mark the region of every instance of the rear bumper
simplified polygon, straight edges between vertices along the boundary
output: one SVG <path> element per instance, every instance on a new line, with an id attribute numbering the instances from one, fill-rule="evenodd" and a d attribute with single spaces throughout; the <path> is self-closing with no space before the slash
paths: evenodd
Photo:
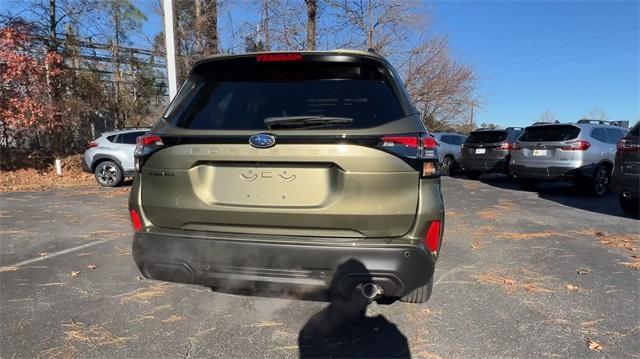
<path id="1" fill-rule="evenodd" d="M 338 267 L 351 259 L 361 262 L 367 270 L 341 275 L 335 281 L 357 283 L 373 281 L 383 287 L 385 295 L 399 297 L 426 283 L 432 278 L 436 259 L 417 247 L 409 245 L 361 245 L 350 242 L 343 244 L 300 243 L 290 238 L 286 241 L 270 242 L 253 240 L 247 237 L 239 238 L 234 235 L 222 233 L 179 231 L 158 232 L 154 229 L 134 233 L 133 257 L 142 274 L 147 278 L 166 281 L 205 285 L 205 286 L 238 288 L 249 287 L 256 283 L 280 285 L 306 291 L 323 291 L 329 288 Z"/>
<path id="2" fill-rule="evenodd" d="M 508 158 L 505 157 L 497 159 L 462 159 L 461 164 L 462 168 L 467 171 L 490 172 L 502 172 L 506 170 L 508 165 Z"/>
<path id="3" fill-rule="evenodd" d="M 81 162 L 83 172 L 89 173 L 93 173 L 93 172 L 87 163 L 87 158 L 84 156 L 83 155 Z"/>
<path id="4" fill-rule="evenodd" d="M 558 179 L 573 180 L 580 177 L 591 177 L 596 166 L 594 164 L 578 167 L 552 166 L 546 167 L 536 167 L 519 164 L 511 164 L 509 167 L 509 174 L 515 178 L 541 179 L 542 180 L 553 180 Z"/>

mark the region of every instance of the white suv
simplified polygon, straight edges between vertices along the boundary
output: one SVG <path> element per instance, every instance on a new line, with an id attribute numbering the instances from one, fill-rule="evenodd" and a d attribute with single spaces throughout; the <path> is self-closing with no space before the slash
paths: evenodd
<path id="1" fill-rule="evenodd" d="M 85 172 L 94 173 L 96 180 L 100 185 L 108 187 L 114 187 L 120 185 L 125 177 L 131 177 L 135 175 L 134 162 L 134 153 L 136 145 L 136 138 L 145 134 L 149 130 L 144 128 L 137 128 L 103 133 L 97 138 L 87 144 L 82 165 Z"/>

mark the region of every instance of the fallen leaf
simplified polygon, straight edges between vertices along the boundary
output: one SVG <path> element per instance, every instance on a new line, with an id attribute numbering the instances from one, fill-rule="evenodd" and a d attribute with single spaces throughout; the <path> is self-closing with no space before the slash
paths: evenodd
<path id="1" fill-rule="evenodd" d="M 587 337 L 585 341 L 589 349 L 596 351 L 602 351 L 602 346 L 598 343 L 588 338 Z"/>
<path id="2" fill-rule="evenodd" d="M 72 271 L 70 274 L 71 277 L 74 277 L 80 275 L 81 272 L 79 271 Z"/>
<path id="3" fill-rule="evenodd" d="M 477 250 L 481 247 L 480 246 L 473 244 L 470 246 L 473 250 Z"/>
<path id="4" fill-rule="evenodd" d="M 0 272 L 15 272 L 19 269 L 16 267 L 4 267 L 0 269 Z"/>
<path id="5" fill-rule="evenodd" d="M 576 271 L 578 272 L 576 273 L 583 275 L 589 274 L 590 273 L 590 269 L 580 269 Z"/>
<path id="6" fill-rule="evenodd" d="M 508 286 L 513 286 L 515 283 L 515 281 L 511 279 L 503 279 L 503 283 Z"/>
<path id="7" fill-rule="evenodd" d="M 572 291 L 578 291 L 581 289 L 577 286 L 575 286 L 571 284 L 567 284 L 566 287 L 568 289 Z"/>
<path id="8" fill-rule="evenodd" d="M 97 266 L 93 264 L 89 264 L 88 266 L 87 264 L 87 269 L 95 270 L 97 267 Z"/>

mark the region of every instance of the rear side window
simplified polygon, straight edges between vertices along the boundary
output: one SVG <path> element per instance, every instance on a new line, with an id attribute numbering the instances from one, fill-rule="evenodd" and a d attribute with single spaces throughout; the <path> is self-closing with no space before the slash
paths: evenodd
<path id="1" fill-rule="evenodd" d="M 608 136 L 606 129 L 602 128 L 596 128 L 592 130 L 591 136 L 600 142 L 609 143 Z"/>
<path id="2" fill-rule="evenodd" d="M 507 131 L 478 131 L 476 132 L 472 132 L 467 139 L 467 143 L 491 143 L 502 142 L 507 139 Z"/>
<path id="3" fill-rule="evenodd" d="M 580 128 L 570 125 L 544 125 L 542 126 L 537 126 L 527 127 L 522 135 L 519 139 L 520 141 L 531 142 L 546 142 L 565 141 L 577 138 L 580 133 Z"/>
<path id="4" fill-rule="evenodd" d="M 109 142 L 114 142 L 117 136 L 115 135 L 111 135 L 106 137 Z"/>
<path id="5" fill-rule="evenodd" d="M 606 129 L 607 135 L 607 142 L 611 144 L 616 144 L 621 138 L 625 137 L 626 133 L 627 132 L 622 130 L 611 128 L 610 129 Z"/>
<path id="6" fill-rule="evenodd" d="M 352 122 L 336 124 L 339 128 L 364 128 L 378 126 L 405 116 L 399 101 L 386 79 L 376 68 L 360 63 L 261 63 L 250 66 L 220 65 L 213 62 L 196 68 L 183 88 L 175 106 L 171 106 L 166 117 L 174 126 L 192 129 L 227 130 L 267 130 L 264 119 L 272 117 L 306 116 L 351 118 Z"/>

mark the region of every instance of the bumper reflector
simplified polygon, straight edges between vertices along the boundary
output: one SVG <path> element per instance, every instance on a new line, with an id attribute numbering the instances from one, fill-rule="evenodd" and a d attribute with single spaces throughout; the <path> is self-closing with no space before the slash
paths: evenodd
<path id="1" fill-rule="evenodd" d="M 430 224 L 425 237 L 425 246 L 430 253 L 436 254 L 439 248 L 440 241 L 440 237 L 441 221 L 439 220 L 433 220 Z"/>
<path id="2" fill-rule="evenodd" d="M 133 209 L 131 209 L 130 212 L 130 214 L 132 226 L 135 232 L 136 232 L 142 229 L 143 226 L 140 217 L 137 212 Z"/>

